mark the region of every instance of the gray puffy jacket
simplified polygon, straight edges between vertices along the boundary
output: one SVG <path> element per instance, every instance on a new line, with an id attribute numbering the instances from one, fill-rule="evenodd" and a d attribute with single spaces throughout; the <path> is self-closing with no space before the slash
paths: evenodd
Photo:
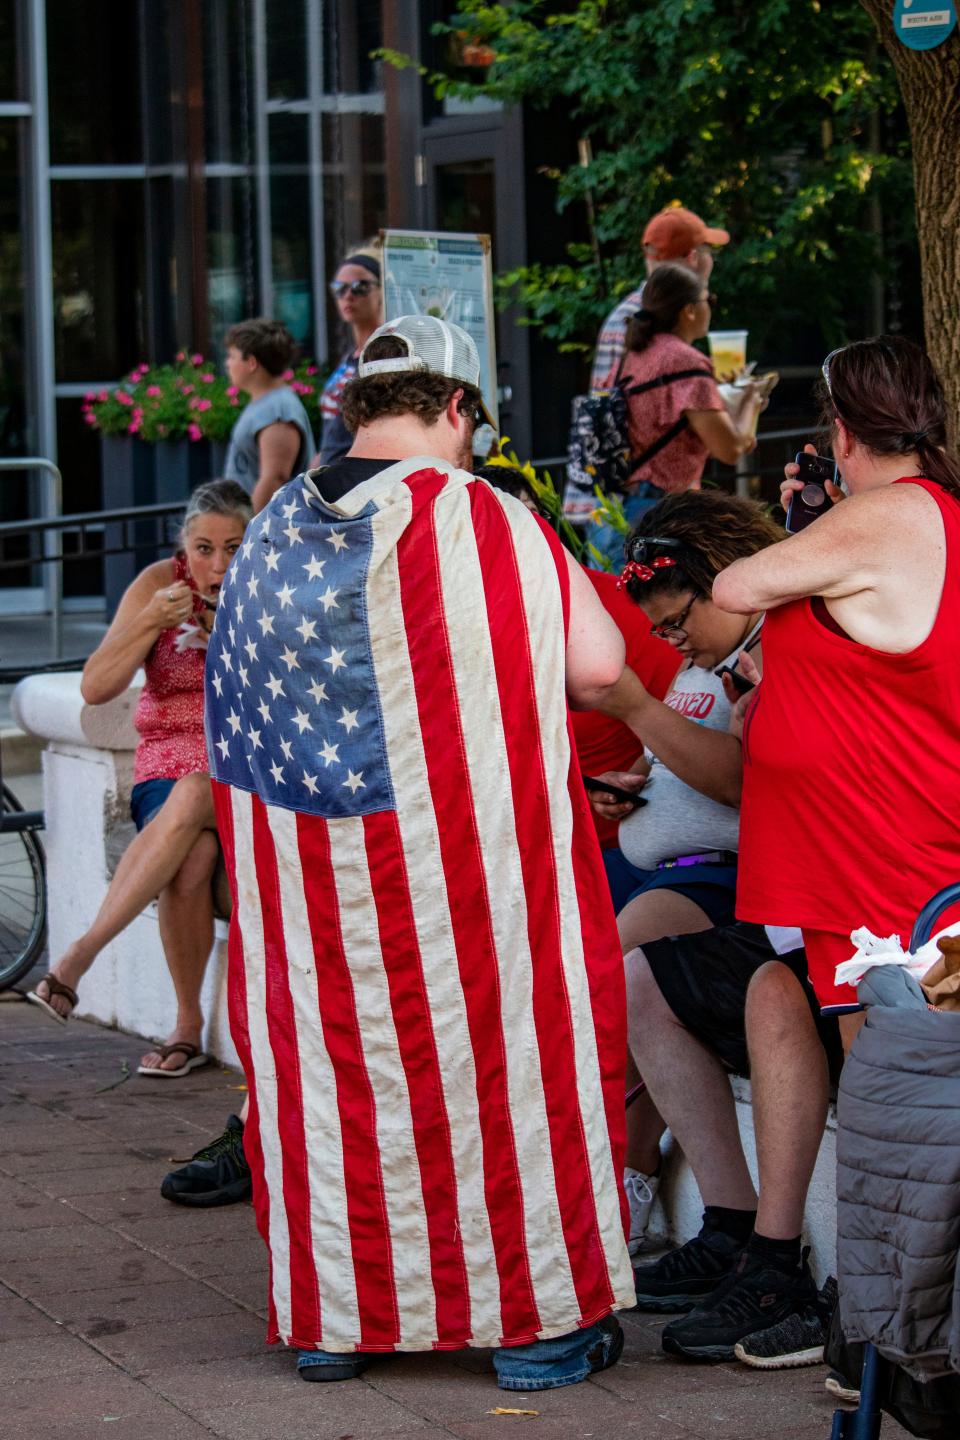
<path id="1" fill-rule="evenodd" d="M 842 1072 L 838 1103 L 838 1267 L 842 1324 L 846 1339 L 872 1342 L 887 1358 L 927 1378 L 960 1370 L 960 1014 L 872 1007 Z"/>

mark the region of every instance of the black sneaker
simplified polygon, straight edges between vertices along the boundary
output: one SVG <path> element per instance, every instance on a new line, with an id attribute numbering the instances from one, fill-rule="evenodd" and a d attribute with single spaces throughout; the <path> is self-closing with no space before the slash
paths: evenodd
<path id="1" fill-rule="evenodd" d="M 731 1272 L 743 1249 L 742 1244 L 720 1230 L 704 1225 L 700 1233 L 681 1247 L 670 1252 L 654 1263 L 635 1267 L 634 1272 L 637 1308 L 644 1311 L 669 1313 L 690 1310 L 711 1294 Z"/>
<path id="2" fill-rule="evenodd" d="M 236 1115 L 230 1115 L 224 1133 L 210 1144 L 199 1150 L 188 1164 L 166 1175 L 161 1185 L 161 1196 L 179 1204 L 203 1207 L 223 1205 L 249 1199 L 252 1193 L 251 1173 L 243 1149 L 243 1124 Z"/>
<path id="3" fill-rule="evenodd" d="M 860 1388 L 840 1372 L 836 1370 L 831 1370 L 824 1381 L 824 1386 L 827 1392 L 836 1398 L 847 1403 L 858 1405 L 861 1397 Z"/>
<path id="4" fill-rule="evenodd" d="M 831 1276 L 812 1305 L 794 1311 L 778 1324 L 746 1337 L 734 1346 L 735 1357 L 753 1368 L 771 1369 L 793 1368 L 822 1363 L 827 1334 L 833 1309 L 837 1302 L 837 1281 Z"/>
<path id="5" fill-rule="evenodd" d="M 777 1326 L 789 1316 L 813 1307 L 819 1295 L 807 1265 L 808 1250 L 804 1250 L 799 1269 L 788 1274 L 744 1251 L 733 1271 L 707 1299 L 687 1316 L 666 1326 L 661 1337 L 662 1348 L 668 1353 L 692 1358 L 722 1361 L 735 1359 L 734 1346 L 749 1336 L 755 1343 L 758 1332 Z"/>

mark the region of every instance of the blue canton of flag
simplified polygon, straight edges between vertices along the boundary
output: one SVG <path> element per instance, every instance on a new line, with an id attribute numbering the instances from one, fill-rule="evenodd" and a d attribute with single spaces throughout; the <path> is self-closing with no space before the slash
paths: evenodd
<path id="1" fill-rule="evenodd" d="M 349 520 L 329 515 L 321 500 L 298 478 L 281 489 L 262 513 L 254 518 L 227 574 L 208 648 L 205 684 L 205 719 L 211 776 L 227 784 L 259 795 L 264 803 L 326 818 L 360 816 L 395 807 L 386 761 L 380 701 L 374 677 L 364 596 L 373 538 L 373 505 Z"/>

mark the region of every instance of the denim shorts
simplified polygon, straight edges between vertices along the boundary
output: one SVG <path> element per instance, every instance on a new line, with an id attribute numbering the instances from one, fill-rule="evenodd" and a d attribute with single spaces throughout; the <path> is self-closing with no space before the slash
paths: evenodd
<path id="1" fill-rule="evenodd" d="M 602 854 L 615 913 L 619 914 L 632 899 L 652 889 L 666 888 L 685 896 L 701 908 L 714 925 L 731 925 L 735 919 L 736 883 L 736 866 L 706 863 L 669 869 L 642 870 L 630 863 L 618 847 L 603 850 Z"/>
<path id="2" fill-rule="evenodd" d="M 159 778 L 140 782 L 133 787 L 130 798 L 130 811 L 138 833 L 159 812 L 176 783 L 174 779 Z"/>

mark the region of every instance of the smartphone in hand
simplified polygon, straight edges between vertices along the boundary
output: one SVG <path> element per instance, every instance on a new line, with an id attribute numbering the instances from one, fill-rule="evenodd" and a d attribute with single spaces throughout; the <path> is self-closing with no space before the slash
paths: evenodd
<path id="1" fill-rule="evenodd" d="M 647 805 L 648 800 L 640 794 L 587 775 L 582 775 L 584 786 L 589 791 L 609 793 L 616 801 L 630 804 L 637 808 Z"/>
<path id="2" fill-rule="evenodd" d="M 803 482 L 803 489 L 792 494 L 785 524 L 786 531 L 791 534 L 799 533 L 830 508 L 831 502 L 826 489 L 826 482 L 838 485 L 838 468 L 836 462 L 821 455 L 802 452 L 796 455 L 795 462 L 799 468 L 798 479 Z"/>
<path id="3" fill-rule="evenodd" d="M 719 679 L 728 675 L 741 698 L 750 693 L 755 687 L 755 683 L 734 668 L 734 665 L 720 666 L 714 673 Z"/>

